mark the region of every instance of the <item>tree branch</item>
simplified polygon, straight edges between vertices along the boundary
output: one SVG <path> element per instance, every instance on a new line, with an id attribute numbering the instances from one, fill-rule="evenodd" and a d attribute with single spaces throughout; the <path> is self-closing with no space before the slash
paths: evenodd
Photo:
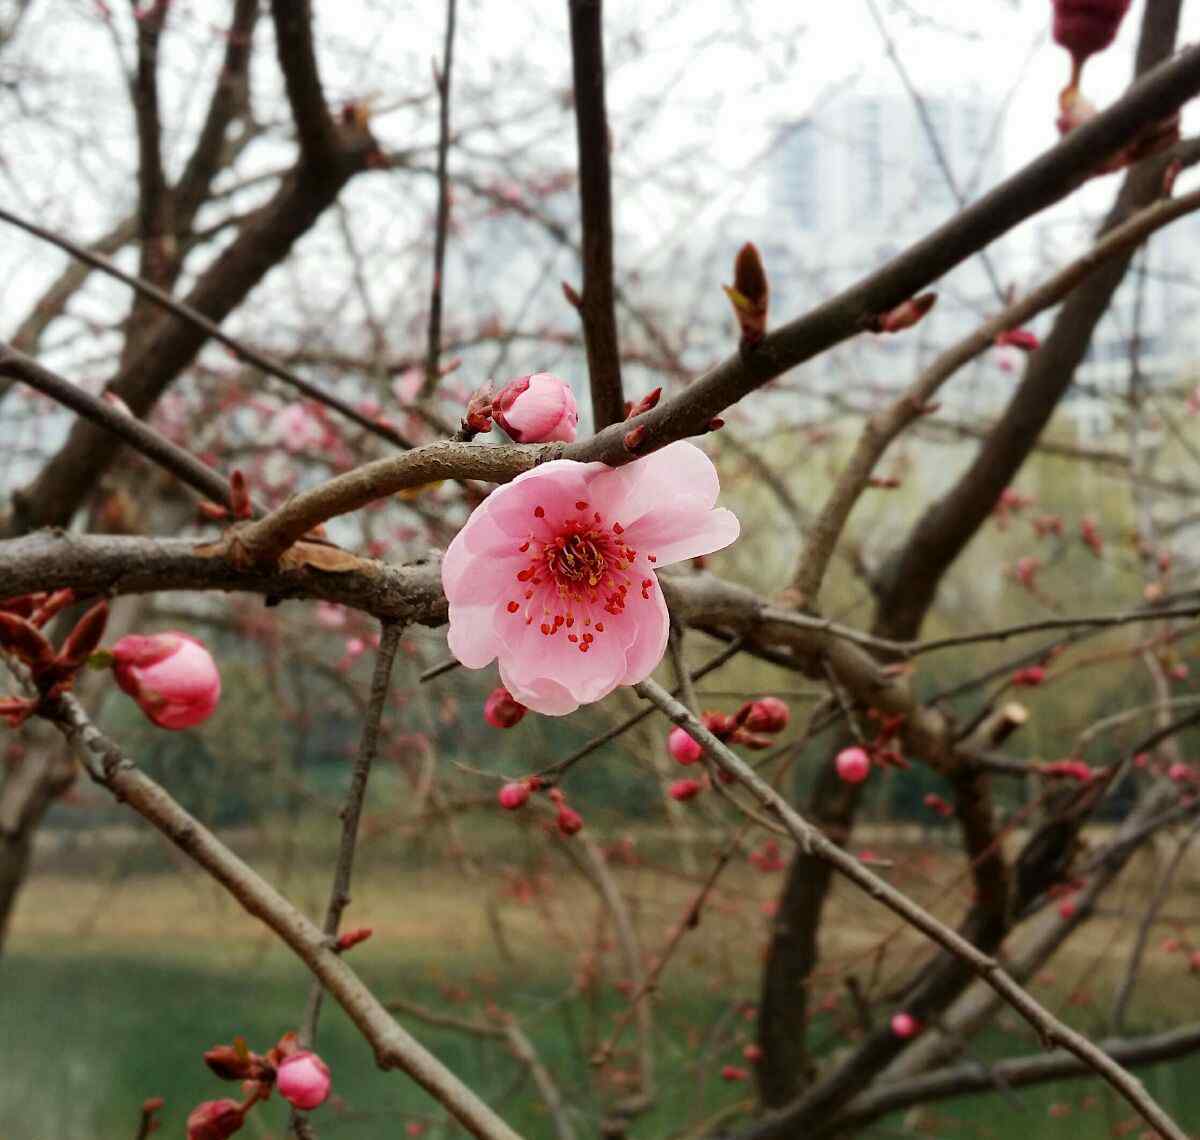
<path id="1" fill-rule="evenodd" d="M 606 113 L 602 13 L 602 0 L 568 0 L 570 23 L 582 227 L 583 281 L 580 308 L 587 352 L 594 431 L 624 421 L 625 413 L 615 312 L 610 154 L 611 142 Z"/>
<path id="2" fill-rule="evenodd" d="M 322 88 L 314 45 L 312 0 L 271 0 L 271 10 L 275 29 L 277 53 L 302 152 L 302 164 L 317 176 L 324 176 L 323 166 L 337 166 L 340 149 L 337 128 L 329 111 Z"/>

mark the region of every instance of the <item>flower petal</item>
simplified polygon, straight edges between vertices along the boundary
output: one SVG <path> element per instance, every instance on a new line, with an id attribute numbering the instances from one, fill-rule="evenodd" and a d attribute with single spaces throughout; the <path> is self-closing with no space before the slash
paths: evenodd
<path id="1" fill-rule="evenodd" d="M 644 680 L 651 674 L 661 661 L 666 650 L 669 632 L 669 616 L 661 588 L 658 584 L 651 593 L 650 604 L 642 607 L 633 643 L 626 649 L 626 670 L 620 681 L 621 685 L 632 685 Z"/>
<path id="2" fill-rule="evenodd" d="M 699 505 L 708 508 L 715 504 L 719 491 L 719 481 L 715 467 L 705 453 L 688 441 L 678 441 L 623 467 L 612 469 L 596 464 L 601 469 L 589 478 L 597 510 L 628 527 L 648 511 L 683 496 L 700 501 Z"/>
<path id="3" fill-rule="evenodd" d="M 694 500 L 687 504 L 675 503 L 654 508 L 625 529 L 625 540 L 643 556 L 652 554 L 656 556 L 655 568 L 660 567 L 721 549 L 733 543 L 740 533 L 740 525 L 733 513 L 723 508 L 711 509 L 699 507 Z"/>

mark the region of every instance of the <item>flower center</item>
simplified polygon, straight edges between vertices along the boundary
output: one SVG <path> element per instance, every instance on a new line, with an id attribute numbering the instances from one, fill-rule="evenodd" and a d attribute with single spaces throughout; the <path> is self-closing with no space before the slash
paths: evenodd
<path id="1" fill-rule="evenodd" d="M 532 625 L 540 610 L 540 633 L 551 638 L 563 630 L 567 641 L 586 653 L 598 634 L 605 633 L 604 614 L 620 617 L 629 599 L 639 593 L 647 601 L 656 582 L 652 575 L 635 580 L 632 573 L 638 554 L 622 539 L 623 529 L 619 523 L 607 524 L 599 512 L 588 513 L 587 501 L 575 502 L 575 516 L 568 514 L 550 538 L 537 538 L 534 530 L 518 550 L 529 555 L 529 561 L 515 576 L 523 598 L 508 601 L 507 612 Z M 536 528 L 540 530 L 546 513 L 539 505 L 532 512 Z"/>

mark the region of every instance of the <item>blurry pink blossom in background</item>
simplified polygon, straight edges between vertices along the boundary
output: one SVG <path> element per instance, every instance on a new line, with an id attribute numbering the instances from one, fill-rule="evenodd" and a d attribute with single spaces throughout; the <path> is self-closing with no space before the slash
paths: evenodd
<path id="1" fill-rule="evenodd" d="M 679 442 L 616 470 L 601 464 L 559 460 L 540 465 L 493 491 L 473 513 L 445 553 L 441 576 L 449 607 L 449 648 L 468 668 L 481 668 L 498 658 L 501 682 L 518 702 L 546 715 L 563 715 L 647 677 L 663 657 L 668 633 L 668 614 L 655 574 L 655 569 L 726 547 L 738 537 L 739 525 L 731 511 L 713 508 L 720 490 L 716 468 L 694 444 Z"/>

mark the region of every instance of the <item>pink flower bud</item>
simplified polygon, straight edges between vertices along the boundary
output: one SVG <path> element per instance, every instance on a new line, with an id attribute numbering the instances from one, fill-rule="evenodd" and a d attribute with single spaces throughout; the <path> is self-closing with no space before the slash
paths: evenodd
<path id="1" fill-rule="evenodd" d="M 1130 0 L 1052 0 L 1054 8 L 1053 37 L 1056 43 L 1068 50 L 1077 62 L 1081 62 L 1092 54 L 1103 50 L 1111 44 L 1130 5 Z"/>
<path id="2" fill-rule="evenodd" d="M 851 784 L 857 784 L 866 780 L 870 774 L 871 766 L 870 757 L 862 747 L 852 746 L 839 751 L 835 761 L 838 776 L 844 781 Z"/>
<path id="3" fill-rule="evenodd" d="M 512 811 L 521 808 L 528 800 L 530 796 L 530 790 L 527 784 L 523 782 L 509 782 L 502 786 L 498 795 L 500 805 L 506 810 Z"/>
<path id="4" fill-rule="evenodd" d="M 276 1085 L 281 1095 L 297 1109 L 309 1110 L 317 1107 L 325 1101 L 329 1094 L 331 1085 L 330 1069 L 316 1054 L 306 1051 L 299 1051 L 285 1058 L 277 1069 Z"/>
<path id="5" fill-rule="evenodd" d="M 739 711 L 739 718 L 743 726 L 751 732 L 773 734 L 782 731 L 788 724 L 790 717 L 790 707 L 779 698 L 768 696 L 749 703 Z"/>
<path id="6" fill-rule="evenodd" d="M 902 1011 L 893 1016 L 890 1023 L 892 1034 L 902 1039 L 909 1039 L 915 1037 L 920 1031 L 920 1022 L 910 1014 Z"/>
<path id="7" fill-rule="evenodd" d="M 493 727 L 504 729 L 510 728 L 519 723 L 527 712 L 527 708 L 515 700 L 505 687 L 497 687 L 486 699 L 484 707 L 484 719 Z"/>
<path id="8" fill-rule="evenodd" d="M 1040 347 L 1040 341 L 1036 334 L 1027 329 L 1019 328 L 1001 331 L 996 337 L 994 342 L 998 346 L 1010 346 L 1025 352 L 1034 352 Z"/>
<path id="9" fill-rule="evenodd" d="M 669 795 L 678 802 L 685 802 L 693 798 L 703 790 L 703 784 L 699 781 L 691 779 L 682 779 L 672 783 L 669 788 Z"/>
<path id="10" fill-rule="evenodd" d="M 1177 762 L 1170 765 L 1167 772 L 1168 778 L 1177 783 L 1183 783 L 1190 782 L 1193 778 L 1193 774 L 1190 768 L 1187 764 L 1181 762 Z"/>
<path id="11" fill-rule="evenodd" d="M 564 836 L 572 836 L 581 830 L 584 825 L 583 817 L 577 812 L 565 805 L 560 805 L 557 817 L 557 827 Z"/>
<path id="12" fill-rule="evenodd" d="M 947 802 L 944 798 L 934 793 L 927 793 L 924 798 L 924 805 L 940 816 L 947 817 L 953 815 L 954 810 L 951 804 Z"/>
<path id="13" fill-rule="evenodd" d="M 720 1074 L 723 1080 L 730 1082 L 740 1082 L 746 1080 L 749 1075 L 747 1069 L 732 1065 L 724 1065 Z"/>
<path id="14" fill-rule="evenodd" d="M 230 1099 L 202 1102 L 189 1115 L 186 1122 L 187 1140 L 225 1140 L 240 1130 L 244 1123 L 244 1112 L 242 1106 Z"/>
<path id="15" fill-rule="evenodd" d="M 668 749 L 673 758 L 680 764 L 686 766 L 696 763 L 704 753 L 701 747 L 682 727 L 674 727 L 668 735 Z"/>
<path id="16" fill-rule="evenodd" d="M 217 706 L 221 692 L 220 675 L 210 654 L 201 642 L 183 632 L 172 631 L 153 635 L 129 635 L 120 639 L 112 649 L 114 676 L 120 688 L 133 698 L 151 722 L 162 728 L 177 730 L 195 726 L 208 719 Z"/>
<path id="17" fill-rule="evenodd" d="M 1011 677 L 1011 684 L 1018 687 L 1036 687 L 1042 684 L 1045 679 L 1046 671 L 1044 667 L 1039 665 L 1033 665 L 1016 670 Z"/>
<path id="18" fill-rule="evenodd" d="M 566 382 L 549 373 L 539 372 L 509 382 L 499 393 L 492 405 L 492 412 L 496 421 L 513 440 L 520 443 L 532 443 L 553 441 L 574 442 L 578 419 L 577 405 L 570 387 Z"/>
<path id="19" fill-rule="evenodd" d="M 1058 915 L 1064 920 L 1069 920 L 1073 918 L 1077 912 L 1077 904 L 1073 898 L 1067 897 L 1060 902 L 1058 908 Z"/>

